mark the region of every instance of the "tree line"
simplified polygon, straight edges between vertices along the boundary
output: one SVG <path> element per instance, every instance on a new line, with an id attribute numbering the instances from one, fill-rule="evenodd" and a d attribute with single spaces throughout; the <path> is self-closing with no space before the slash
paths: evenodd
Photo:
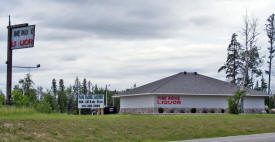
<path id="1" fill-rule="evenodd" d="M 260 52 L 261 48 L 258 42 L 258 38 L 259 34 L 257 29 L 258 23 L 256 18 L 252 18 L 246 15 L 244 18 L 244 25 L 242 29 L 240 35 L 233 33 L 231 37 L 231 40 L 228 46 L 227 51 L 227 58 L 224 64 L 218 70 L 218 72 L 225 71 L 226 77 L 230 82 L 239 85 L 244 88 L 248 88 L 257 90 L 265 92 L 271 96 L 272 92 L 271 91 L 272 64 L 272 60 L 274 56 L 275 48 L 274 50 L 275 32 L 275 27 L 274 29 L 275 23 L 274 18 L 275 14 L 271 14 L 266 20 L 265 29 L 268 40 L 268 48 L 267 46 L 268 53 L 261 56 Z M 273 97 L 267 98 L 267 103 L 271 108 L 275 106 L 274 100 L 275 98 L 273 94 Z M 267 68 L 263 71 L 264 60 L 267 56 Z M 243 40 L 239 43 L 238 39 L 239 35 Z M 266 74 L 268 78 L 268 82 L 264 79 Z"/>
<path id="2" fill-rule="evenodd" d="M 19 107 L 32 107 L 36 109 L 40 112 L 50 113 L 55 112 L 65 113 L 72 114 L 77 114 L 78 110 L 78 105 L 77 101 L 78 95 L 83 94 L 107 94 L 108 103 L 107 106 L 115 106 L 119 109 L 119 99 L 114 99 L 114 103 L 112 100 L 112 95 L 119 93 L 115 90 L 108 90 L 107 88 L 99 87 L 98 88 L 97 84 L 92 84 L 91 80 L 87 81 L 85 77 L 82 82 L 76 77 L 74 84 L 67 87 L 65 87 L 63 78 L 57 81 L 54 77 L 52 80 L 51 85 L 51 89 L 46 91 L 40 86 L 35 89 L 34 87 L 34 83 L 31 78 L 31 74 L 26 74 L 25 78 L 19 80 L 18 84 L 14 86 L 12 93 L 12 101 L 11 99 L 13 105 Z M 4 94 L 0 91 L 0 106 L 5 104 L 5 98 Z M 91 109 L 82 109 L 82 114 L 90 113 Z"/>

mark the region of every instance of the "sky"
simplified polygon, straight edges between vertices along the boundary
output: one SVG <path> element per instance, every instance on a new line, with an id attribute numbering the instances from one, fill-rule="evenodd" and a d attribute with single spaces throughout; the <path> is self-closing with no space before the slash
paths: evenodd
<path id="1" fill-rule="evenodd" d="M 226 50 L 230 41 L 231 35 L 236 32 L 239 36 L 239 41 L 243 43 L 241 33 L 244 23 L 244 16 L 247 15 L 258 19 L 258 44 L 261 48 L 261 56 L 267 55 L 268 41 L 264 30 L 267 17 L 275 12 L 275 0 L 191 0 L 78 0 L 1 0 L 0 6 L 0 88 L 4 93 L 6 89 L 6 84 L 7 36 L 8 15 L 11 15 L 11 21 L 12 25 L 16 24 L 27 23 L 36 25 L 35 48 L 13 50 L 13 65 L 22 66 L 35 66 L 41 63 L 41 69 L 13 69 L 13 85 L 18 84 L 19 79 L 24 78 L 25 74 L 30 73 L 35 83 L 34 87 L 41 86 L 46 89 L 50 89 L 52 79 L 64 79 L 65 85 L 73 85 L 77 76 L 81 81 L 85 78 L 93 83 L 103 87 L 108 83 L 110 89 L 123 90 L 131 87 L 135 84 L 139 86 L 183 71 L 194 72 L 226 81 L 225 74 L 217 72 L 218 68 L 224 64 L 227 54 Z M 274 89 L 275 78 L 273 77 L 272 85 Z M 263 64 L 261 68 L 266 69 L 267 65 Z"/>

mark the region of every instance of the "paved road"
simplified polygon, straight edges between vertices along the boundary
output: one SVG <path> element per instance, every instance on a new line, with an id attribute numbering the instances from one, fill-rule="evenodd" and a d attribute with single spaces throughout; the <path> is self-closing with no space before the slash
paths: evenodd
<path id="1" fill-rule="evenodd" d="M 178 142 L 275 142 L 275 133 L 267 133 L 263 134 L 259 134 L 249 135 L 233 136 L 223 137 L 216 138 L 200 139 L 193 140 L 177 141 Z"/>

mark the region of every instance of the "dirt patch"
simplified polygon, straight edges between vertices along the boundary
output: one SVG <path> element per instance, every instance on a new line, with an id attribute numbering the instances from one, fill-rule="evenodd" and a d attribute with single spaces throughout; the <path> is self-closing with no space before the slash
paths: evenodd
<path id="1" fill-rule="evenodd" d="M 14 124 L 5 122 L 3 123 L 3 127 L 10 128 L 14 126 Z"/>
<path id="2" fill-rule="evenodd" d="M 23 127 L 25 125 L 22 123 L 17 123 L 17 126 Z"/>
<path id="3" fill-rule="evenodd" d="M 43 133 L 39 133 L 35 132 L 33 133 L 36 137 L 40 138 L 38 137 L 43 137 L 47 134 Z"/>

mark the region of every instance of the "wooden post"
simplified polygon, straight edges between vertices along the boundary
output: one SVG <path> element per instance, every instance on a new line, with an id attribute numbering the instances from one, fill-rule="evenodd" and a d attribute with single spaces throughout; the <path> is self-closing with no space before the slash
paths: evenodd
<path id="1" fill-rule="evenodd" d="M 100 115 L 100 108 L 98 108 L 97 111 L 97 115 Z"/>
<path id="2" fill-rule="evenodd" d="M 104 108 L 101 108 L 101 115 L 104 115 Z"/>

